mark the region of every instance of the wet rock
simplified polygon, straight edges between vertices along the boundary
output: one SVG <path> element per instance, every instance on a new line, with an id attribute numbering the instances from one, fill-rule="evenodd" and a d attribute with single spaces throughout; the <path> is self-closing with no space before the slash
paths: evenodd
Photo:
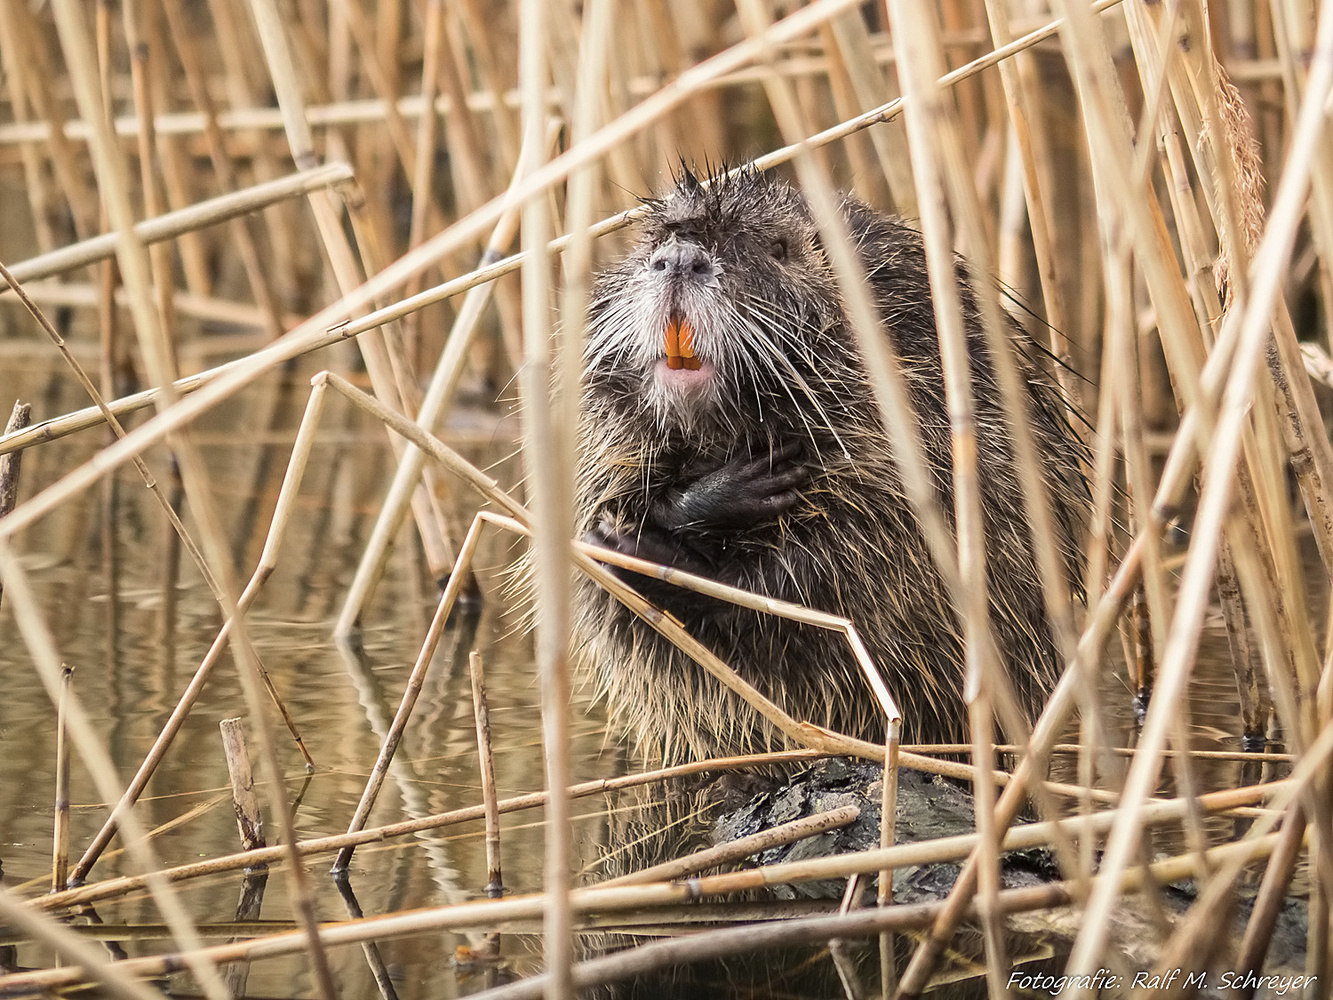
<path id="1" fill-rule="evenodd" d="M 714 825 L 714 843 L 726 843 L 793 820 L 853 804 L 860 809 L 860 817 L 849 826 L 754 855 L 749 864 L 765 865 L 867 850 L 879 847 L 883 768 L 870 762 L 841 758 L 818 761 L 784 783 L 751 794 L 749 801 L 721 815 Z M 912 843 L 974 832 L 972 796 L 962 787 L 939 777 L 902 769 L 899 780 L 895 839 L 897 843 Z M 904 903 L 943 899 L 955 882 L 961 866 L 947 862 L 920 866 L 905 866 L 894 873 L 895 898 Z M 1002 857 L 1002 876 L 1006 887 L 1034 884 L 1059 877 L 1048 851 L 1038 849 L 1009 852 Z M 838 897 L 846 887 L 843 879 L 834 879 L 774 888 L 774 894 L 782 899 Z"/>

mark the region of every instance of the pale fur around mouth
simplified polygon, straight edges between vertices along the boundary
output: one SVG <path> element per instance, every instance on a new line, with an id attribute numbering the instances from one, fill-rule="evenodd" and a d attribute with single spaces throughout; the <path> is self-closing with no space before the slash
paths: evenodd
<path id="1" fill-rule="evenodd" d="M 665 357 L 654 362 L 653 376 L 657 384 L 681 391 L 691 392 L 700 390 L 711 384 L 716 374 L 716 368 L 710 361 L 701 361 L 699 369 L 680 368 L 676 369 L 669 367 Z"/>

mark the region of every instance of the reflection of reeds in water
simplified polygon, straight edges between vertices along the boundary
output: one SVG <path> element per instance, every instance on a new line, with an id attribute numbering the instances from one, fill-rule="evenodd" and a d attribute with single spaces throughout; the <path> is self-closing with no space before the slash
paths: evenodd
<path id="1" fill-rule="evenodd" d="M 0 437 L 0 453 L 15 456 L 152 406 L 156 414 L 129 427 L 0 520 L 4 603 L 54 704 L 60 699 L 57 623 L 18 557 L 44 520 L 131 460 L 152 486 L 176 544 L 212 589 L 224 623 L 171 723 L 128 788 L 75 694 L 67 698 L 69 736 L 106 803 L 125 799 L 74 873 L 83 879 L 118 829 L 138 874 L 27 902 L 0 890 L 0 918 L 79 966 L 0 976 L 0 989 L 97 979 L 119 996 L 151 995 L 138 978 L 180 967 L 158 957 L 113 963 L 45 914 L 145 885 L 208 996 L 227 996 L 216 964 L 304 951 L 315 973 L 314 989 L 334 995 L 324 947 L 466 926 L 482 935 L 504 921 L 544 919 L 554 995 L 571 986 L 736 950 L 929 928 L 900 979 L 917 992 L 964 921 L 979 920 L 991 984 L 1004 985 L 1003 915 L 1071 901 L 1087 907 L 1067 961 L 1082 976 L 1104 966 L 1120 901 L 1142 886 L 1149 826 L 1179 830 L 1185 853 L 1156 861 L 1159 881 L 1194 874 L 1198 899 L 1163 937 L 1158 967 L 1197 966 L 1201 956 L 1228 956 L 1236 882 L 1273 855 L 1234 956 L 1214 959 L 1261 968 L 1273 919 L 1303 858 L 1317 874 L 1309 894 L 1308 964 L 1325 984 L 1333 847 L 1326 756 L 1333 750 L 1330 636 L 1317 628 L 1333 562 L 1333 454 L 1306 367 L 1323 372 L 1318 330 L 1333 295 L 1325 253 L 1333 236 L 1323 109 L 1333 82 L 1333 11 L 1298 4 L 818 0 L 774 21 L 767 6 L 273 0 L 0 3 L 0 64 L 8 116 L 0 123 L 1 256 L 32 300 L 0 314 L 8 332 L 31 330 L 34 315 L 55 317 L 47 329 L 90 396 L 88 409 L 53 415 Z M 1035 459 L 1023 433 L 1015 441 L 1049 610 L 1069 667 L 1011 774 L 993 770 L 992 713 L 1010 728 L 998 664 L 983 655 L 988 624 L 982 572 L 945 572 L 973 656 L 973 768 L 903 752 L 900 763 L 973 780 L 978 834 L 935 850 L 968 861 L 946 902 L 856 911 L 651 945 L 573 966 L 573 928 L 616 913 L 727 893 L 746 880 L 571 889 L 567 608 L 569 574 L 589 572 L 616 586 L 584 548 L 567 546 L 579 347 L 595 241 L 623 228 L 634 210 L 610 214 L 651 191 L 676 158 L 792 166 L 822 224 L 832 266 L 846 279 L 850 257 L 831 210 L 836 186 L 917 218 L 936 266 L 936 307 L 950 386 L 966 397 L 966 367 L 948 364 L 958 344 L 950 254 L 958 248 L 1031 310 L 1018 317 L 1060 363 L 1052 371 L 1089 419 L 1095 513 L 1089 530 L 1085 611 L 1067 606 Z M 265 781 L 271 827 L 284 845 L 163 871 L 139 808 L 130 808 L 221 656 L 238 664 L 261 772 L 281 774 L 266 676 L 246 619 L 260 588 L 282 566 L 316 558 L 320 536 L 296 502 L 304 473 L 349 490 L 359 470 L 307 465 L 329 386 L 388 427 L 395 472 L 349 588 L 328 608 L 344 637 L 370 623 L 371 601 L 408 512 L 432 579 L 450 578 L 434 623 L 411 638 L 422 649 L 397 719 L 380 721 L 382 777 L 411 714 L 452 602 L 474 593 L 467 564 L 485 527 L 533 534 L 548 799 L 487 800 L 492 814 L 543 805 L 548 820 L 545 895 L 442 907 L 319 929 L 300 858 L 479 818 L 488 810 L 436 814 L 408 801 L 410 819 L 366 828 L 375 783 L 347 838 L 299 839 L 282 782 Z M 247 550 L 246 513 L 221 509 L 199 440 L 210 411 L 274 369 L 318 350 L 316 379 L 273 517 L 258 556 Z M 1262 747 L 1272 717 L 1290 777 L 1219 791 L 1188 750 L 1196 737 L 1187 708 L 1205 616 L 1216 589 L 1237 677 L 1239 706 L 1230 734 Z M 190 877 L 286 860 L 297 931 L 205 949 L 171 884 Z M 982 567 L 979 491 L 986 487 L 961 460 L 954 477 L 958 508 L 940 511 L 891 358 L 865 342 L 919 520 L 941 566 Z M 435 436 L 458 396 L 495 393 L 517 373 L 526 424 L 527 500 L 445 448 Z M 1106 641 L 1132 602 L 1140 624 L 1130 630 L 1133 687 L 1154 692 L 1127 769 L 1112 754 Z M 1031 890 L 1001 890 L 998 854 L 1021 807 L 1030 796 L 1044 816 L 1010 830 L 1011 841 L 1053 845 L 1069 881 Z M 768 878 L 843 877 L 911 864 L 919 844 L 772 874 Z M 117 612 L 117 563 L 154 557 L 104 531 L 109 649 L 127 619 Z M 1043 783 L 1052 746 L 1079 716 L 1076 783 Z M 1264 805 L 1238 843 L 1218 845 L 1203 820 L 1211 812 Z M 775 721 L 793 743 L 881 758 L 884 750 Z M 143 456 L 167 444 L 181 478 L 168 498 Z M 864 331 L 877 327 L 870 302 L 844 279 L 848 313 Z M 228 331 L 240 357 L 184 375 Z M 1166 526 L 1193 513 L 1177 582 Z M 306 402 L 265 395 L 253 429 Z M 980 294 L 983 326 L 999 331 L 1010 302 Z M 173 636 L 175 572 L 167 572 L 160 628 Z M 454 522 L 479 493 L 503 513 Z M 974 431 L 959 405 L 954 454 L 966 456 Z M 1018 386 L 1000 380 L 1012 422 L 1022 429 Z M 1302 567 L 1303 533 L 1312 534 L 1318 566 Z M 254 483 L 265 481 L 261 447 L 247 457 Z M 83 375 L 84 345 L 95 342 L 98 373 Z M 1089 816 L 1055 822 L 1070 798 Z M 1178 798 L 1151 800 L 1166 777 Z M 234 565 L 258 566 L 244 589 Z"/>

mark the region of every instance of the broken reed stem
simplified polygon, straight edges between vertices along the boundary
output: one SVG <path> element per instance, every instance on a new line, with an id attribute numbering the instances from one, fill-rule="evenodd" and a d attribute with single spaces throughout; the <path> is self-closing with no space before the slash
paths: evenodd
<path id="1" fill-rule="evenodd" d="M 0 518 L 6 517 L 17 505 L 19 478 L 22 456 L 21 451 L 0 455 Z M 29 425 L 31 417 L 31 405 L 16 399 L 5 428 L 5 435 L 18 433 Z M 3 596 L 3 586 L 0 582 L 0 596 Z"/>
<path id="2" fill-rule="evenodd" d="M 479 773 L 485 816 L 486 883 L 485 890 L 488 898 L 497 899 L 504 895 L 503 877 L 501 864 L 499 811 L 494 774 L 490 720 L 485 683 L 483 662 L 480 652 L 472 650 L 469 656 L 469 670 L 474 710 L 474 717 L 479 759 Z M 488 959 L 498 958 L 500 951 L 500 937 L 497 931 L 485 935 L 472 951 L 473 956 Z"/>
<path id="3" fill-rule="evenodd" d="M 18 493 L 18 481 L 21 465 L 21 453 L 10 453 L 0 457 L 0 518 L 8 514 L 16 507 Z M 5 435 L 16 433 L 29 425 L 31 418 L 31 405 L 16 399 L 5 427 Z"/>
<path id="4" fill-rule="evenodd" d="M 896 816 L 898 795 L 901 721 L 890 721 L 887 730 L 885 763 L 882 777 L 880 847 L 886 849 L 894 845 L 896 837 Z M 891 933 L 885 932 L 878 938 L 882 995 L 887 1000 L 896 987 L 897 973 L 894 938 Z M 886 866 L 878 871 L 877 905 L 883 907 L 894 903 L 894 868 Z"/>
<path id="5" fill-rule="evenodd" d="M 526 255 L 521 273 L 523 363 L 518 384 L 524 412 L 524 466 L 532 482 L 531 515 L 536 621 L 535 658 L 540 685 L 541 735 L 546 783 L 549 793 L 542 884 L 546 893 L 543 921 L 543 959 L 551 981 L 548 1000 L 570 1000 L 575 995 L 569 973 L 573 963 L 572 852 L 568 787 L 569 675 L 572 569 L 568 540 L 573 534 L 574 426 L 567 422 L 557 394 L 566 394 L 572 376 L 558 359 L 553 363 L 551 337 L 551 260 L 548 248 L 552 223 L 546 199 L 534 198 L 522 204 L 520 238 Z M 519 78 L 522 97 L 523 144 L 535 152 L 526 169 L 529 183 L 547 159 L 542 141 L 548 127 L 545 94 L 548 78 L 546 25 L 554 10 L 543 0 L 522 0 L 519 9 Z M 565 331 L 562 339 L 580 333 Z"/>
<path id="6" fill-rule="evenodd" d="M 51 340 L 111 430 L 115 439 L 123 439 L 126 435 L 124 428 L 107 406 L 103 397 L 44 313 L 30 297 L 12 271 L 0 263 L 0 276 L 19 298 L 32 317 Z M 141 457 L 136 455 L 131 459 L 139 474 L 166 516 L 171 527 L 190 556 L 217 601 L 225 607 L 227 602 L 198 545 L 185 527 L 173 502 L 167 497 Z M 301 735 L 282 698 L 257 653 L 250 647 L 249 652 L 265 688 L 306 761 L 307 767 L 313 770 L 314 764 Z M 108 597 L 113 606 L 117 598 L 113 588 Z M 179 475 L 179 462 L 174 462 L 173 466 Z M 81 878 L 87 872 L 76 872 Z"/>
<path id="7" fill-rule="evenodd" d="M 427 459 L 425 452 L 409 442 L 402 455 L 347 594 L 335 630 L 337 637 L 349 636 L 359 622 L 362 608 L 370 596 L 387 558 L 388 549 L 400 526 Z M 415 418 L 422 429 L 433 433 L 443 416 L 464 369 L 480 321 L 494 293 L 495 283 L 487 282 L 469 289 L 458 313 Z M 483 266 L 500 257 L 513 240 L 518 228 L 519 206 L 516 201 L 502 215 L 490 237 L 480 262 Z M 525 146 L 510 185 L 511 192 L 522 179 L 530 153 Z M 557 134 L 553 128 L 547 135 L 548 147 Z"/>
<path id="8" fill-rule="evenodd" d="M 81 881 L 114 835 L 120 815 L 133 805 L 160 763 L 200 695 L 209 676 L 228 645 L 232 623 L 229 618 L 223 625 L 164 726 L 111 815 L 87 849 L 75 872 L 75 881 Z M 325 389 L 316 385 L 308 399 L 258 564 L 237 603 L 238 613 L 245 613 L 277 566 L 277 553 L 290 521 L 298 490 L 308 464 L 325 401 Z M 307 770 L 311 767 L 307 754 Z"/>
<path id="9" fill-rule="evenodd" d="M 479 776 L 485 812 L 485 825 L 487 872 L 485 891 L 490 898 L 498 898 L 504 894 L 500 849 L 499 809 L 495 783 L 492 749 L 490 718 L 482 655 L 474 649 L 469 656 L 469 666 L 479 758 Z"/>
<path id="10" fill-rule="evenodd" d="M 429 626 L 392 723 L 382 743 L 380 751 L 348 828 L 348 834 L 354 834 L 363 828 L 374 805 L 423 686 L 443 630 L 459 594 L 468 578 L 468 569 L 480 535 L 481 520 L 474 520 L 459 550 L 458 558 Z M 352 860 L 353 846 L 347 846 L 340 852 L 331 871 L 336 875 L 345 871 Z"/>
<path id="11" fill-rule="evenodd" d="M 73 668 L 62 664 L 60 696 L 57 707 L 57 730 L 53 845 L 52 892 L 58 892 L 65 887 L 68 862 L 70 795 L 70 752 L 67 729 L 67 705 L 72 686 Z"/>
<path id="12" fill-rule="evenodd" d="M 241 719 L 234 718 L 221 720 L 219 724 L 226 763 L 231 784 L 237 824 L 243 851 L 251 851 L 266 846 L 258 800 L 255 794 L 253 776 Z"/>

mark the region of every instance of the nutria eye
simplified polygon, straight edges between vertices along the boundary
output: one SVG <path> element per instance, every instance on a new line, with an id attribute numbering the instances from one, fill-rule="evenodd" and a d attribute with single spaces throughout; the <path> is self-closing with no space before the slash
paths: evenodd
<path id="1" fill-rule="evenodd" d="M 777 240 L 770 245 L 770 253 L 774 259 L 780 261 L 785 260 L 788 254 L 788 248 L 785 240 Z"/>

